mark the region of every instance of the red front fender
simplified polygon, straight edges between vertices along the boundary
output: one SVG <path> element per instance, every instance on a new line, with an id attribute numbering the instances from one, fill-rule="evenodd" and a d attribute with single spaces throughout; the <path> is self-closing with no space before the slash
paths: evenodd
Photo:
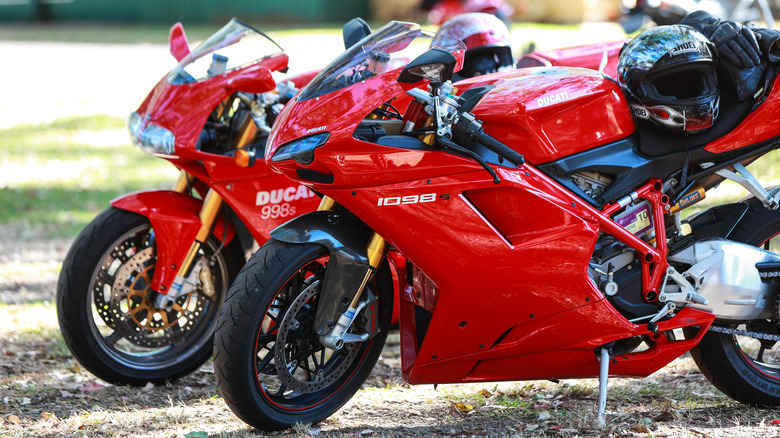
<path id="1" fill-rule="evenodd" d="M 199 215 L 203 201 L 188 195 L 168 190 L 155 190 L 138 192 L 122 196 L 111 201 L 111 205 L 120 209 L 137 213 L 148 218 L 154 231 L 157 256 L 157 261 L 151 288 L 164 294 L 168 291 L 201 226 Z M 219 240 L 226 236 L 224 244 L 230 243 L 235 234 L 235 229 L 230 223 L 225 221 L 223 215 L 218 215 L 213 233 Z M 227 223 L 227 234 L 223 233 Z"/>

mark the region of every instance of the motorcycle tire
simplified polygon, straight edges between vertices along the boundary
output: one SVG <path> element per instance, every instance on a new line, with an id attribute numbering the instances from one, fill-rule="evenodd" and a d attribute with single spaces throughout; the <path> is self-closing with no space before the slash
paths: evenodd
<path id="1" fill-rule="evenodd" d="M 731 398 L 745 404 L 757 406 L 769 406 L 780 405 L 780 343 L 765 341 L 729 334 L 709 331 L 695 348 L 691 350 L 691 355 L 701 371 L 715 387 Z M 768 210 L 757 198 L 750 198 L 747 202 L 750 207 L 728 239 L 760 247 L 777 253 L 780 249 L 780 210 Z M 780 314 L 770 321 L 758 321 L 754 323 L 737 327 L 743 330 L 767 332 L 773 335 L 780 335 Z M 776 309 L 780 303 L 777 296 L 773 303 Z M 729 324 L 728 328 L 736 327 Z"/>
<path id="2" fill-rule="evenodd" d="M 298 423 L 315 423 L 328 417 L 342 406 L 357 392 L 372 370 L 384 346 L 393 308 L 392 281 L 385 261 L 363 293 L 363 300 L 373 296 L 378 302 L 379 332 L 372 338 L 356 343 L 345 343 L 341 350 L 333 350 L 323 347 L 313 328 L 319 295 L 319 284 L 325 272 L 328 255 L 327 248 L 313 244 L 288 244 L 271 239 L 253 255 L 239 274 L 230 290 L 218 321 L 219 328 L 215 337 L 214 356 L 215 372 L 222 397 L 237 416 L 253 427 L 266 431 L 287 429 Z M 364 330 L 366 316 L 364 311 L 357 316 L 351 330 Z M 284 350 L 278 350 L 278 345 L 284 345 Z M 281 367 L 275 364 L 285 362 Z"/>
<path id="3" fill-rule="evenodd" d="M 211 300 L 199 288 L 178 298 L 170 311 L 162 311 L 153 304 L 157 294 L 150 286 L 156 260 L 154 245 L 155 234 L 147 218 L 139 214 L 111 207 L 97 216 L 78 236 L 65 258 L 57 286 L 57 309 L 60 328 L 67 347 L 82 366 L 96 376 L 112 384 L 140 386 L 150 382 L 158 384 L 189 374 L 210 358 L 218 313 L 231 282 L 245 260 L 237 238 L 221 249 L 218 240 L 212 235 L 199 251 L 196 261 L 201 259 L 210 272 L 214 293 Z"/>

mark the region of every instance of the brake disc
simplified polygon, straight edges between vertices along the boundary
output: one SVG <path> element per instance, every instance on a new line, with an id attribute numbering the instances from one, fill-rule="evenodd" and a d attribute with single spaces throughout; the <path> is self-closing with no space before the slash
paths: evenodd
<path id="1" fill-rule="evenodd" d="M 158 309 L 154 303 L 155 291 L 150 287 L 156 262 L 154 248 L 150 247 L 135 254 L 125 262 L 115 275 L 109 301 L 105 302 L 101 294 L 95 293 L 95 304 L 103 320 L 132 344 L 148 348 L 159 348 L 176 343 L 192 329 L 206 307 L 207 297 L 195 291 L 178 298 L 170 310 Z"/>
<path id="2" fill-rule="evenodd" d="M 346 371 L 357 355 L 360 343 L 347 343 L 338 351 L 330 350 L 321 345 L 313 327 L 314 318 L 317 308 L 310 302 L 319 292 L 320 281 L 315 281 L 301 292 L 288 309 L 278 329 L 275 345 L 275 363 L 277 374 L 284 385 L 294 392 L 303 394 L 317 392 L 339 379 Z"/>

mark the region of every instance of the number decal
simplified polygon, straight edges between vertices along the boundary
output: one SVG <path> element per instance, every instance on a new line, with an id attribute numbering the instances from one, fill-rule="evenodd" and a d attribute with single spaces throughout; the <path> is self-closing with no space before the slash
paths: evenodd
<path id="1" fill-rule="evenodd" d="M 378 198 L 377 206 L 386 206 L 403 205 L 423 203 L 429 202 L 449 200 L 450 198 L 450 194 L 443 194 L 439 195 L 435 193 L 427 193 L 429 194 L 417 195 L 410 195 L 399 197 Z"/>
<path id="2" fill-rule="evenodd" d="M 260 213 L 261 219 L 273 219 L 286 217 L 295 215 L 296 208 L 288 203 L 265 205 L 261 208 Z"/>

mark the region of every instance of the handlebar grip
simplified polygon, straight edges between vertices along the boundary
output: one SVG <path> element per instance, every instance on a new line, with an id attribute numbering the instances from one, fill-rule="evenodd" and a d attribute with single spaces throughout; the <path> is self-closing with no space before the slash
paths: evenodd
<path id="1" fill-rule="evenodd" d="M 483 131 L 475 137 L 476 142 L 482 145 L 517 166 L 524 164 L 524 156 L 491 136 Z"/>

